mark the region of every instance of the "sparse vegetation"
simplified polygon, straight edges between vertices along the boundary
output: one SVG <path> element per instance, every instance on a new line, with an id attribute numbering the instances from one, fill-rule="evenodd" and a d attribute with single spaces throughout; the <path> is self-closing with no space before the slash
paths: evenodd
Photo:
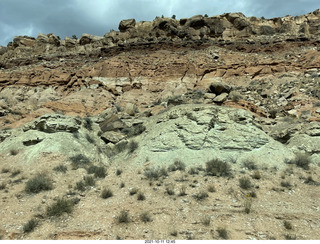
<path id="1" fill-rule="evenodd" d="M 137 196 L 137 200 L 142 201 L 144 201 L 146 199 L 145 195 L 141 192 L 139 192 Z"/>
<path id="2" fill-rule="evenodd" d="M 228 239 L 228 232 L 226 228 L 218 227 L 217 230 L 219 237 L 223 239 Z"/>
<path id="3" fill-rule="evenodd" d="M 291 164 L 295 164 L 296 166 L 306 170 L 310 169 L 309 168 L 309 164 L 311 163 L 311 159 L 309 154 L 305 153 L 296 153 L 295 158 L 291 160 L 288 160 L 287 163 Z"/>
<path id="4" fill-rule="evenodd" d="M 293 228 L 292 224 L 288 221 L 286 219 L 283 223 L 285 228 L 288 230 L 292 230 Z"/>
<path id="5" fill-rule="evenodd" d="M 95 139 L 91 136 L 89 134 L 85 134 L 85 137 L 88 142 L 92 144 L 96 143 L 95 142 Z"/>
<path id="6" fill-rule="evenodd" d="M 91 163 L 89 159 L 84 155 L 83 154 L 79 154 L 75 156 L 69 158 L 72 163 L 72 165 L 74 169 L 83 168 L 85 167 Z"/>
<path id="7" fill-rule="evenodd" d="M 90 166 L 87 170 L 88 174 L 94 174 L 94 177 L 99 178 L 105 178 L 106 174 L 107 176 L 106 169 L 104 166 L 95 166 L 94 165 Z"/>
<path id="8" fill-rule="evenodd" d="M 0 190 L 2 190 L 6 188 L 6 184 L 4 182 L 0 184 Z"/>
<path id="9" fill-rule="evenodd" d="M 139 146 L 139 143 L 133 140 L 129 142 L 128 147 L 129 153 L 133 153 Z"/>
<path id="10" fill-rule="evenodd" d="M 206 170 L 207 174 L 215 176 L 221 176 L 225 177 L 227 176 L 231 176 L 231 169 L 230 165 L 226 162 L 224 162 L 218 159 L 214 159 L 209 161 L 206 163 Z"/>
<path id="11" fill-rule="evenodd" d="M 95 181 L 94 177 L 90 176 L 85 176 L 84 175 L 83 180 L 86 186 L 95 186 Z"/>
<path id="12" fill-rule="evenodd" d="M 124 188 L 125 184 L 126 183 L 122 182 L 120 184 L 120 188 Z"/>
<path id="13" fill-rule="evenodd" d="M 53 168 L 54 171 L 59 172 L 66 173 L 67 169 L 67 167 L 65 165 L 61 164 Z"/>
<path id="14" fill-rule="evenodd" d="M 258 170 L 254 171 L 254 172 L 252 176 L 253 179 L 257 179 L 257 180 L 261 179 L 261 175 L 259 170 Z"/>
<path id="15" fill-rule="evenodd" d="M 282 187 L 285 187 L 289 189 L 292 187 L 291 183 L 288 181 L 281 181 L 281 183 L 280 183 Z"/>
<path id="16" fill-rule="evenodd" d="M 33 231 L 36 227 L 38 225 L 38 221 L 34 219 L 32 219 L 28 221 L 23 227 L 23 232 L 25 233 L 29 233 Z"/>
<path id="17" fill-rule="evenodd" d="M 212 193 L 217 191 L 216 190 L 216 189 L 214 185 L 209 185 L 208 187 L 208 191 Z"/>
<path id="18" fill-rule="evenodd" d="M 117 169 L 116 172 L 117 177 L 118 176 L 122 174 L 123 171 L 121 169 Z"/>
<path id="19" fill-rule="evenodd" d="M 239 179 L 239 184 L 242 189 L 250 189 L 252 186 L 252 182 L 251 184 L 250 178 L 246 177 L 243 177 Z"/>
<path id="20" fill-rule="evenodd" d="M 143 124 L 139 124 L 128 128 L 123 129 L 122 132 L 127 135 L 128 138 L 136 136 L 142 134 L 146 129 L 146 128 Z"/>
<path id="21" fill-rule="evenodd" d="M 120 223 L 128 223 L 129 221 L 129 215 L 128 211 L 124 210 L 122 210 L 117 218 L 117 222 Z"/>
<path id="22" fill-rule="evenodd" d="M 166 187 L 166 193 L 169 195 L 174 195 L 175 194 L 174 187 L 173 185 L 170 185 Z"/>
<path id="23" fill-rule="evenodd" d="M 50 206 L 47 207 L 46 212 L 47 216 L 52 217 L 50 216 L 54 216 L 58 217 L 62 215 L 64 213 L 68 213 L 68 214 L 72 212 L 73 210 L 74 204 L 72 200 L 67 200 L 63 198 L 59 198 L 57 201 Z"/>
<path id="24" fill-rule="evenodd" d="M 142 212 L 140 215 L 140 217 L 141 221 L 145 223 L 148 222 L 152 222 L 152 219 L 149 212 Z"/>
<path id="25" fill-rule="evenodd" d="M 195 199 L 200 201 L 205 199 L 209 196 L 207 192 L 204 191 L 200 191 L 200 192 L 194 195 L 194 197 Z"/>
<path id="26" fill-rule="evenodd" d="M 253 161 L 249 160 L 244 162 L 243 163 L 243 167 L 247 168 L 249 170 L 257 170 L 258 168 L 255 162 Z"/>
<path id="27" fill-rule="evenodd" d="M 229 95 L 229 97 L 232 101 L 233 102 L 237 102 L 242 99 L 243 99 L 242 95 L 237 91 L 231 91 Z"/>
<path id="28" fill-rule="evenodd" d="M 159 167 L 157 168 L 150 168 L 145 170 L 144 175 L 145 177 L 146 175 L 147 179 L 152 180 L 157 180 L 161 177 L 169 176 L 168 175 L 167 169 L 163 168 L 165 167 L 159 168 Z"/>
<path id="29" fill-rule="evenodd" d="M 128 142 L 126 141 L 122 141 L 118 142 L 116 145 L 115 143 L 114 149 L 116 153 L 120 153 L 125 151 L 126 150 L 128 146 Z"/>
<path id="30" fill-rule="evenodd" d="M 243 202 L 244 207 L 244 211 L 247 215 L 248 214 L 251 212 L 253 200 L 251 194 L 247 194 L 246 196 L 245 194 L 244 200 L 244 204 Z"/>
<path id="31" fill-rule="evenodd" d="M 288 240 L 296 240 L 297 238 L 295 234 L 285 234 L 285 239 Z"/>
<path id="32" fill-rule="evenodd" d="M 106 199 L 113 196 L 113 194 L 111 190 L 109 188 L 105 188 L 101 193 L 101 198 Z"/>
<path id="33" fill-rule="evenodd" d="M 25 190 L 27 193 L 40 193 L 38 192 L 50 190 L 53 188 L 52 181 L 46 174 L 37 174 L 37 175 L 28 181 L 27 181 L 26 185 Z"/>
<path id="34" fill-rule="evenodd" d="M 10 151 L 10 155 L 14 156 L 18 154 L 19 152 L 19 151 L 15 149 L 11 149 Z"/>
<path id="35" fill-rule="evenodd" d="M 21 170 L 19 169 L 14 170 L 11 174 L 10 177 L 13 178 L 20 174 L 21 172 Z"/>
<path id="36" fill-rule="evenodd" d="M 84 126 L 87 130 L 91 131 L 94 129 L 92 128 L 93 122 L 90 117 L 85 117 L 84 120 Z"/>
<path id="37" fill-rule="evenodd" d="M 9 173 L 11 171 L 7 168 L 2 168 L 1 173 Z"/>
<path id="38" fill-rule="evenodd" d="M 170 172 L 179 170 L 180 171 L 184 171 L 186 167 L 184 163 L 180 160 L 175 160 L 175 162 L 173 164 L 168 167 L 168 171 L 170 171 Z"/>
<path id="39" fill-rule="evenodd" d="M 195 167 L 191 167 L 188 172 L 190 175 L 195 175 L 199 174 L 199 170 Z"/>
<path id="40" fill-rule="evenodd" d="M 80 181 L 76 183 L 75 189 L 83 192 L 84 191 L 86 190 L 86 186 L 84 182 L 85 181 Z"/>
<path id="41" fill-rule="evenodd" d="M 187 195 L 186 192 L 186 186 L 182 185 L 184 186 L 181 186 L 178 196 L 183 196 Z"/>
<path id="42" fill-rule="evenodd" d="M 208 215 L 204 216 L 203 216 L 201 220 L 201 223 L 206 226 L 209 226 L 211 222 L 211 216 L 206 216 Z"/>

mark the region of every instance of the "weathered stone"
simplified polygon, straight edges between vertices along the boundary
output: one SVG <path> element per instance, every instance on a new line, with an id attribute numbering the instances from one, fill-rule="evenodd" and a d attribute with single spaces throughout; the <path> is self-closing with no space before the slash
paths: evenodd
<path id="1" fill-rule="evenodd" d="M 228 94 L 229 93 L 221 93 L 221 94 L 217 96 L 212 100 L 217 103 L 222 103 L 227 100 Z"/>
<path id="2" fill-rule="evenodd" d="M 101 139 L 107 144 L 111 142 L 111 143 L 115 144 L 124 139 L 126 136 L 119 132 L 112 131 L 108 131 L 106 132 L 101 135 Z"/>
<path id="3" fill-rule="evenodd" d="M 136 23 L 135 19 L 129 19 L 125 20 L 121 20 L 121 21 L 118 28 L 119 28 L 120 31 L 123 32 L 131 28 L 134 28 L 136 24 Z"/>
<path id="4" fill-rule="evenodd" d="M 111 131 L 127 128 L 126 124 L 116 115 L 112 114 L 113 115 L 108 116 L 103 122 L 99 123 L 100 128 L 102 132 Z"/>
<path id="5" fill-rule="evenodd" d="M 136 105 L 131 103 L 127 103 L 125 107 L 124 112 L 131 116 L 133 116 L 137 113 L 138 109 Z"/>
<path id="6" fill-rule="evenodd" d="M 210 84 L 209 88 L 209 92 L 213 93 L 217 95 L 219 95 L 223 93 L 229 93 L 231 90 L 231 86 L 223 82 L 214 82 Z"/>

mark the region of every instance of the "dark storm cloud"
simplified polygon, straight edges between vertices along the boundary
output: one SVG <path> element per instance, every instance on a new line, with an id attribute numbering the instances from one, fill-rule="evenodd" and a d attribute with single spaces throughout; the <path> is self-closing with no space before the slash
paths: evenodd
<path id="1" fill-rule="evenodd" d="M 17 35 L 26 35 L 35 37 L 40 33 L 54 33 L 62 38 L 74 35 L 80 36 L 84 33 L 99 35 L 103 35 L 111 29 L 117 29 L 121 19 L 134 18 L 138 21 L 147 20 L 152 20 L 157 16 L 165 15 L 171 17 L 174 13 L 178 18 L 189 17 L 199 14 L 217 15 L 229 12 L 242 12 L 247 16 L 253 16 L 270 18 L 288 15 L 301 15 L 315 10 L 320 7 L 319 0 L 249 0 L 245 1 L 233 0 L 154 0 L 48 0 L 0 0 L 0 45 L 5 45 Z"/>

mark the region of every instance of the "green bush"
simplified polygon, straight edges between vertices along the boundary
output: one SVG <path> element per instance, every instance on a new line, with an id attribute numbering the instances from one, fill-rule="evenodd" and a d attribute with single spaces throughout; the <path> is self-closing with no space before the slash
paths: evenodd
<path id="1" fill-rule="evenodd" d="M 292 160 L 288 162 L 296 165 L 296 166 L 306 170 L 310 169 L 309 168 L 309 164 L 311 163 L 311 159 L 309 154 L 298 153 L 294 156 L 296 157 Z"/>
<path id="2" fill-rule="evenodd" d="M 117 177 L 118 176 L 122 174 L 122 170 L 121 169 L 117 169 L 116 172 Z"/>
<path id="3" fill-rule="evenodd" d="M 251 179 L 247 177 L 243 177 L 239 179 L 239 184 L 242 189 L 248 189 L 252 187 L 252 185 L 250 180 Z"/>
<path id="4" fill-rule="evenodd" d="M 288 221 L 285 220 L 284 223 L 284 227 L 288 230 L 294 229 L 293 228 L 292 224 Z"/>
<path id="5" fill-rule="evenodd" d="M 222 176 L 224 177 L 231 176 L 231 169 L 230 165 L 226 162 L 224 162 L 218 159 L 214 159 L 207 162 L 206 163 L 206 170 L 207 174 L 215 176 Z"/>
<path id="6" fill-rule="evenodd" d="M 80 181 L 76 183 L 75 189 L 83 192 L 84 191 L 86 190 L 86 186 L 84 182 L 85 181 Z"/>
<path id="7" fill-rule="evenodd" d="M 36 227 L 38 225 L 38 221 L 33 219 L 31 220 L 29 220 L 23 227 L 23 232 L 25 233 L 29 233 L 33 231 Z"/>
<path id="8" fill-rule="evenodd" d="M 244 162 L 243 163 L 243 167 L 244 167 L 250 170 L 254 170 L 258 169 L 258 168 L 255 162 L 253 161 L 249 161 L 251 160 Z"/>
<path id="9" fill-rule="evenodd" d="M 29 180 L 26 184 L 25 191 L 28 193 L 38 193 L 42 191 L 45 191 L 50 190 L 53 188 L 52 181 L 46 174 L 37 174 L 36 176 Z"/>
<path id="10" fill-rule="evenodd" d="M 84 176 L 83 179 L 85 185 L 88 186 L 95 186 L 95 181 L 94 177 L 90 176 Z"/>
<path id="11" fill-rule="evenodd" d="M 64 213 L 71 213 L 73 210 L 74 204 L 72 200 L 68 200 L 61 198 L 60 197 L 57 201 L 50 206 L 47 207 L 46 212 L 47 216 L 54 216 L 58 217 L 62 215 Z"/>

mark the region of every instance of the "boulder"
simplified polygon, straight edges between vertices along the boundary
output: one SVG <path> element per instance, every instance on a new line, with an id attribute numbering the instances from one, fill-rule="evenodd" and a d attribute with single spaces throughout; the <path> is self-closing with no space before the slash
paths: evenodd
<path id="1" fill-rule="evenodd" d="M 217 103 L 222 103 L 227 100 L 228 94 L 229 93 L 221 93 L 221 94 L 217 96 L 212 100 Z"/>
<path id="2" fill-rule="evenodd" d="M 13 47 L 15 48 L 20 46 L 25 47 L 31 47 L 33 46 L 35 42 L 35 38 L 26 36 L 15 36 L 13 40 Z"/>
<path id="3" fill-rule="evenodd" d="M 125 137 L 126 139 L 126 136 L 119 132 L 112 131 L 108 131 L 106 132 L 101 135 L 101 139 L 107 144 L 111 142 L 111 143 L 115 144 L 124 139 Z"/>
<path id="4" fill-rule="evenodd" d="M 223 93 L 229 93 L 231 90 L 231 86 L 223 82 L 214 82 L 210 84 L 209 88 L 209 92 L 213 93 L 217 95 L 219 95 Z"/>
<path id="5" fill-rule="evenodd" d="M 127 128 L 126 124 L 116 115 L 115 114 L 111 114 L 103 121 L 99 123 L 100 128 L 102 132 L 112 131 L 119 130 L 126 128 Z"/>
<path id="6" fill-rule="evenodd" d="M 119 22 L 119 27 L 118 27 L 121 32 L 124 32 L 131 28 L 134 28 L 136 24 L 136 20 L 134 19 L 127 19 L 125 20 L 121 20 L 120 24 Z"/>
<path id="7" fill-rule="evenodd" d="M 65 45 L 67 48 L 71 48 L 75 47 L 77 43 L 77 39 L 72 38 L 68 37 L 66 37 L 65 40 Z"/>
<path id="8" fill-rule="evenodd" d="M 79 44 L 82 45 L 84 45 L 99 41 L 103 40 L 104 38 L 105 37 L 97 36 L 88 34 L 84 33 L 86 34 L 83 34 L 79 40 Z"/>

